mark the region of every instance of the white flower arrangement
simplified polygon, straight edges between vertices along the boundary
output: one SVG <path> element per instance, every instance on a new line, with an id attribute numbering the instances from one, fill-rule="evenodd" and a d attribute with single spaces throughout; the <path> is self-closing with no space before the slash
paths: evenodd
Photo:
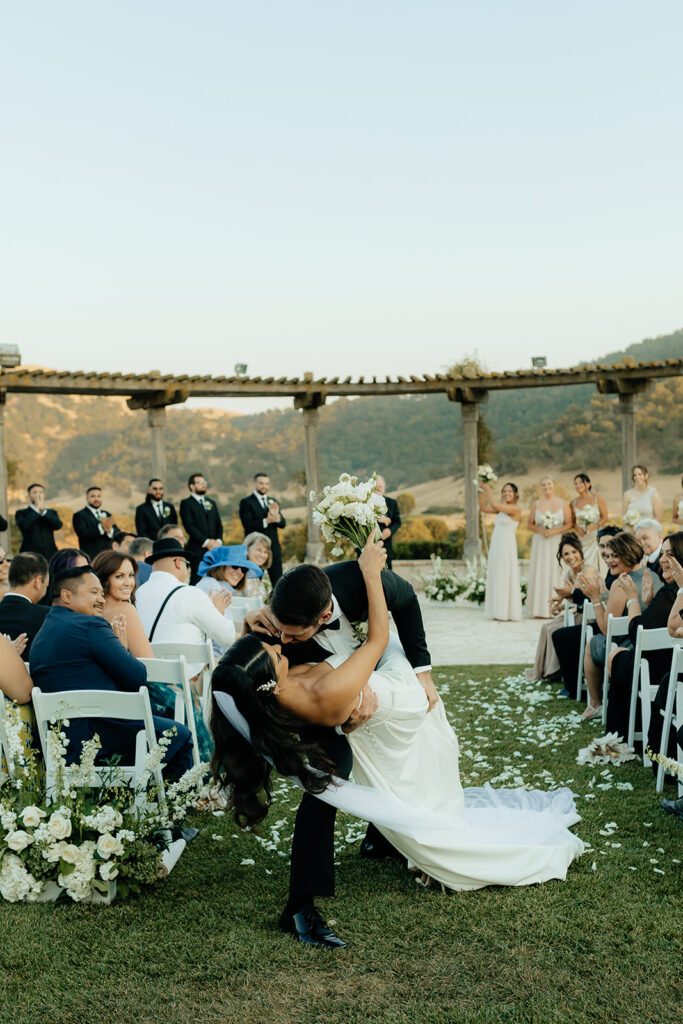
<path id="1" fill-rule="evenodd" d="M 585 530 L 590 526 L 596 524 L 600 518 L 600 512 L 597 505 L 589 505 L 575 510 L 575 514 L 578 525 Z"/>
<path id="2" fill-rule="evenodd" d="M 355 548 L 362 549 L 369 536 L 375 533 L 379 534 L 377 519 L 386 514 L 387 508 L 384 498 L 375 491 L 376 473 L 367 481 L 359 482 L 357 477 L 342 473 L 337 484 L 325 487 L 321 496 L 311 492 L 309 496 L 311 503 L 316 503 L 313 513 L 313 520 L 320 527 L 324 540 L 328 543 L 334 543 L 331 553 L 335 555 L 343 555 L 342 541 L 350 541 Z"/>
<path id="3" fill-rule="evenodd" d="M 179 781 L 167 788 L 165 801 L 161 801 L 154 785 L 148 785 L 139 793 L 122 784 L 115 768 L 96 767 L 103 784 L 96 785 L 94 763 L 100 744 L 97 736 L 84 744 L 80 761 L 66 765 L 67 740 L 60 723 L 53 723 L 47 735 L 56 768 L 56 786 L 47 793 L 44 769 L 38 750 L 25 745 L 20 732 L 24 726 L 16 705 L 5 702 L 5 731 L 7 736 L 10 778 L 0 786 L 0 896 L 11 902 L 44 900 L 47 887 L 57 888 L 58 896 L 78 902 L 109 895 L 111 882 L 117 879 L 118 894 L 123 896 L 157 880 L 167 872 L 160 861 L 167 842 L 168 829 L 202 798 L 207 788 L 204 782 L 208 766 L 203 763 L 189 770 Z M 148 766 L 160 761 L 171 737 L 164 735 L 148 756 Z"/>
<path id="4" fill-rule="evenodd" d="M 576 760 L 578 764 L 618 764 L 637 759 L 636 753 L 623 742 L 623 737 L 613 732 L 593 740 L 589 746 L 580 750 Z"/>
<path id="5" fill-rule="evenodd" d="M 646 749 L 646 756 L 652 761 L 662 765 L 666 774 L 673 775 L 683 780 L 683 763 L 660 753 L 654 753 L 649 746 Z"/>
<path id="6" fill-rule="evenodd" d="M 640 520 L 641 517 L 638 509 L 634 506 L 629 507 L 624 515 L 623 520 L 624 525 L 632 528 L 635 527 Z"/>
<path id="7" fill-rule="evenodd" d="M 432 568 L 428 576 L 424 577 L 424 588 L 425 596 L 431 601 L 442 603 L 454 601 L 463 592 L 464 586 L 462 581 L 454 572 L 447 570 L 442 567 L 441 557 L 431 554 Z"/>
<path id="8" fill-rule="evenodd" d="M 463 587 L 462 594 L 466 600 L 472 603 L 481 605 L 485 602 L 486 594 L 486 586 L 487 564 L 485 557 L 473 562 L 466 561 L 466 572 L 462 580 Z"/>

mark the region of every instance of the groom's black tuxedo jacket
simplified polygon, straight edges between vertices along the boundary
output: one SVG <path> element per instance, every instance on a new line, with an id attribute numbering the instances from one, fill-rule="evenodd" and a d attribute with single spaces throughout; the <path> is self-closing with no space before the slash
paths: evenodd
<path id="1" fill-rule="evenodd" d="M 420 607 L 413 587 L 404 579 L 388 569 L 380 574 L 388 609 L 393 618 L 408 661 L 413 667 L 428 666 L 432 661 L 427 647 Z M 357 562 L 351 561 L 331 565 L 322 570 L 329 576 L 333 593 L 346 617 L 352 622 L 366 621 L 368 616 L 367 594 L 364 581 Z M 291 665 L 308 662 L 318 662 L 330 656 L 328 652 L 313 639 L 304 642 L 286 644 L 285 653 Z"/>
<path id="2" fill-rule="evenodd" d="M 155 540 L 160 529 L 165 525 L 177 523 L 177 515 L 174 505 L 167 501 L 163 500 L 163 508 L 169 510 L 169 514 L 158 518 L 153 506 L 151 499 L 147 498 L 143 503 L 136 507 L 135 516 L 136 533 L 140 536 Z"/>

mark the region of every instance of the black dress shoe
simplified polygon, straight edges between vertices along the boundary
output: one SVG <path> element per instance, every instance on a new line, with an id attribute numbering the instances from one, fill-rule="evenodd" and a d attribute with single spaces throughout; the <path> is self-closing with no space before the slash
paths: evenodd
<path id="1" fill-rule="evenodd" d="M 376 828 L 369 826 L 360 848 L 360 856 L 370 859 L 378 859 L 393 858 L 405 862 L 405 859 L 399 852 Z"/>
<path id="2" fill-rule="evenodd" d="M 673 800 L 665 798 L 661 800 L 661 805 L 667 813 L 674 814 L 683 820 L 683 798 Z"/>
<path id="3" fill-rule="evenodd" d="M 183 827 L 175 826 L 172 830 L 172 840 L 184 839 L 188 843 L 195 839 L 199 833 L 198 829 L 190 827 Z"/>
<path id="4" fill-rule="evenodd" d="M 293 914 L 285 910 L 280 918 L 279 926 L 282 931 L 295 937 L 298 942 L 319 948 L 332 949 L 346 949 L 348 944 L 336 936 L 313 905 L 308 905 Z"/>

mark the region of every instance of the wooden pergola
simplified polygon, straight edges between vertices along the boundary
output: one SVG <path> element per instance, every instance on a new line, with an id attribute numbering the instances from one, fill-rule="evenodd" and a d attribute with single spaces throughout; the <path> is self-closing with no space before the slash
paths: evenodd
<path id="1" fill-rule="evenodd" d="M 292 398 L 295 408 L 302 411 L 305 435 L 306 492 L 319 491 L 318 456 L 318 414 L 328 398 L 388 395 L 443 394 L 460 405 L 464 436 L 465 513 L 466 525 L 465 558 L 476 558 L 481 554 L 476 479 L 479 406 L 488 399 L 488 392 L 565 385 L 595 384 L 600 393 L 617 395 L 621 420 L 621 450 L 623 490 L 630 486 L 631 467 L 636 461 L 636 396 L 655 380 L 680 376 L 683 371 L 683 358 L 641 363 L 629 359 L 614 365 L 585 365 L 564 369 L 538 369 L 493 373 L 466 371 L 458 375 L 441 374 L 403 377 L 369 378 L 316 377 L 310 372 L 300 377 L 190 376 L 163 375 L 156 370 L 146 374 L 101 373 L 30 369 L 19 366 L 0 370 L 0 511 L 7 518 L 7 478 L 4 435 L 5 406 L 7 393 L 124 396 L 131 410 L 146 410 L 151 442 L 151 475 L 166 479 L 165 431 L 167 406 L 184 403 L 188 398 Z M 309 507 L 307 557 L 312 562 L 322 558 L 322 542 Z"/>

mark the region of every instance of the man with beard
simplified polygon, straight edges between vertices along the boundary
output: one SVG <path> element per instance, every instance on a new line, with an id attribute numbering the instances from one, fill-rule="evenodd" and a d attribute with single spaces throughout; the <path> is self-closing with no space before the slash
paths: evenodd
<path id="1" fill-rule="evenodd" d="M 220 515 L 216 502 L 206 498 L 207 482 L 202 473 L 193 473 L 188 479 L 189 497 L 182 500 L 180 504 L 180 513 L 182 524 L 189 538 L 186 546 L 186 550 L 191 563 L 193 583 L 197 581 L 197 568 L 206 551 L 218 546 L 222 545 L 223 529 Z"/>
<path id="2" fill-rule="evenodd" d="M 159 478 L 153 478 L 149 481 L 145 501 L 135 508 L 135 528 L 138 536 L 155 539 L 160 529 L 165 525 L 177 523 L 177 513 L 173 504 L 164 500 L 164 484 Z"/>

